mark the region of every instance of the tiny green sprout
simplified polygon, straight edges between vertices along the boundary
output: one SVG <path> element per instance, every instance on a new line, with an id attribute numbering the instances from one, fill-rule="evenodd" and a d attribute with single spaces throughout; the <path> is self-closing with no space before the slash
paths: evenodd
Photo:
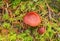
<path id="1" fill-rule="evenodd" d="M 25 10 L 26 6 L 25 4 L 22 4 L 20 8 L 21 8 L 21 11 Z"/>
<path id="2" fill-rule="evenodd" d="M 24 38 L 24 41 L 33 41 L 33 37 L 29 36 L 28 36 Z"/>
<path id="3" fill-rule="evenodd" d="M 15 15 L 19 15 L 20 13 L 19 9 L 18 11 L 17 9 L 15 12 Z"/>
<path id="4" fill-rule="evenodd" d="M 25 41 L 33 41 L 33 37 L 30 37 L 32 36 L 25 34 L 27 33 L 22 33 L 20 34 L 16 37 Z"/>
<path id="5" fill-rule="evenodd" d="M 25 33 L 28 34 L 30 33 L 30 30 L 26 30 Z"/>
<path id="6" fill-rule="evenodd" d="M 16 20 L 15 18 L 9 18 L 9 21 L 12 22 Z"/>
<path id="7" fill-rule="evenodd" d="M 16 39 L 16 34 L 12 34 L 14 35 L 10 35 L 9 38 L 10 41 L 15 41 Z"/>
<path id="8" fill-rule="evenodd" d="M 5 28 L 10 28 L 11 24 L 10 26 L 10 23 L 5 22 L 1 25 Z"/>
<path id="9" fill-rule="evenodd" d="M 35 5 L 30 1 L 27 3 L 27 6 L 30 11 L 31 9 L 34 10 L 35 9 Z M 32 9 L 33 8 L 33 9 Z"/>
<path id="10" fill-rule="evenodd" d="M 20 14 L 20 16 L 16 17 L 16 20 L 18 20 L 22 21 L 25 14 Z"/>
<path id="11" fill-rule="evenodd" d="M 4 14 L 3 17 L 3 19 L 8 20 L 9 19 L 9 15 L 8 14 Z"/>
<path id="12" fill-rule="evenodd" d="M 13 9 L 15 9 L 17 5 L 22 1 L 20 0 L 12 0 L 11 2 Z"/>

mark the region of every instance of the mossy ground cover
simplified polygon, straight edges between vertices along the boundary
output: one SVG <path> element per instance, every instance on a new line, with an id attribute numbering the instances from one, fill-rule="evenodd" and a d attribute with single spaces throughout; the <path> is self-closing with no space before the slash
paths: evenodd
<path id="1" fill-rule="evenodd" d="M 0 41 L 60 41 L 60 0 L 0 0 Z M 27 25 L 23 22 L 23 18 L 26 13 L 31 11 L 34 11 L 38 13 L 40 16 L 41 14 L 42 21 L 40 25 L 35 27 L 30 27 L 32 26 Z M 44 34 L 41 35 L 36 31 L 42 26 L 46 27 L 46 30 Z"/>

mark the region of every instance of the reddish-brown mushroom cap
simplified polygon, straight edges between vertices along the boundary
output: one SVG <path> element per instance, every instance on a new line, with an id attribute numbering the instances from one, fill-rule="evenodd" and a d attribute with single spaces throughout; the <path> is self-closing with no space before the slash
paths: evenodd
<path id="1" fill-rule="evenodd" d="M 25 24 L 26 24 L 34 27 L 39 25 L 41 23 L 41 19 L 39 15 L 37 13 L 33 12 L 29 12 L 24 16 L 23 21 Z"/>
<path id="2" fill-rule="evenodd" d="M 42 27 L 38 29 L 38 33 L 41 34 L 43 34 L 46 30 L 46 28 L 44 27 Z"/>

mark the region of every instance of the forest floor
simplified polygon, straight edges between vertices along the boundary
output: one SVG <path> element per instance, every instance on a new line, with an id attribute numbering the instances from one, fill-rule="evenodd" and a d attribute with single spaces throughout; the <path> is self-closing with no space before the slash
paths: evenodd
<path id="1" fill-rule="evenodd" d="M 60 41 L 60 0 L 0 0 L 0 41 Z M 35 27 L 32 27 L 28 25 L 24 24 L 23 19 L 24 15 L 28 12 L 31 12 L 29 11 L 34 11 L 38 13 L 42 18 L 42 21 L 40 25 Z M 46 32 L 44 34 L 40 35 L 37 31 L 38 28 L 41 27 L 42 26 L 46 27 Z"/>

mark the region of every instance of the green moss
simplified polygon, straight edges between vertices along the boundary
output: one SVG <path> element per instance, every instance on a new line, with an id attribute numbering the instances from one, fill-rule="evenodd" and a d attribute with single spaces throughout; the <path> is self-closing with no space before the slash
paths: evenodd
<path id="1" fill-rule="evenodd" d="M 3 17 L 3 19 L 8 20 L 9 19 L 9 15 L 8 14 L 4 14 Z"/>
<path id="2" fill-rule="evenodd" d="M 8 5 L 10 5 L 8 8 L 6 7 L 6 3 L 3 3 L 3 1 L 2 0 L 0 0 L 0 7 L 2 7 L 4 5 L 6 8 L 12 10 L 12 16 L 14 14 L 15 16 L 14 17 L 11 17 L 9 16 L 9 13 L 6 13 L 6 10 L 2 14 L 0 13 L 0 15 L 1 17 L 0 17 L 0 25 L 1 27 L 0 27 L 1 29 L 0 29 L 0 41 L 34 41 L 35 40 L 35 41 L 47 41 L 47 40 L 49 41 L 50 39 L 51 41 L 60 41 L 59 37 L 56 38 L 56 37 L 53 38 L 54 34 L 57 33 L 56 35 L 58 35 L 60 33 L 60 24 L 59 24 L 60 23 L 60 17 L 58 17 L 60 15 L 58 14 L 60 12 L 60 9 L 59 8 L 60 8 L 60 4 L 59 3 L 60 3 L 60 0 L 9 0 L 10 2 Z M 29 11 L 34 11 L 37 12 L 38 14 L 41 15 L 42 18 L 42 21 L 41 24 L 39 24 L 39 26 L 36 27 L 31 27 L 31 26 L 27 25 L 25 23 L 23 23 L 23 18 L 27 12 L 29 12 Z M 44 34 L 41 35 L 37 32 L 37 29 L 42 26 L 46 27 L 46 32 Z M 1 34 L 2 32 L 1 33 L 2 29 L 6 28 L 5 29 L 8 29 L 9 33 L 7 35 L 4 35 L 4 34 L 3 35 Z M 48 10 L 47 6 L 45 2 L 46 1 L 50 8 L 51 8 L 51 10 L 50 9 Z M 20 24 L 17 23 L 13 24 L 13 22 L 16 22 L 16 21 L 19 22 Z M 58 19 L 55 18 L 56 15 Z M 16 9 L 17 6 L 19 7 Z M 50 10 L 50 13 L 49 13 L 49 10 Z M 17 27 L 18 29 L 16 30 Z M 14 10 L 15 8 L 16 10 Z M 51 10 L 53 10 L 53 12 Z M 51 16 L 49 14 L 51 14 Z M 52 18 L 50 19 L 50 17 Z M 2 27 L 4 27 L 2 28 Z M 25 29 L 25 28 L 27 28 Z M 55 2 L 55 3 L 54 3 Z M 11 9 L 10 8 L 11 8 Z M 8 10 L 7 10 L 8 11 Z M 49 17 L 50 16 L 50 17 Z M 13 25 L 12 24 L 13 24 Z M 17 32 L 17 33 L 16 33 Z"/>
<path id="3" fill-rule="evenodd" d="M 3 27 L 9 29 L 11 27 L 10 23 L 4 22 L 2 25 Z"/>

